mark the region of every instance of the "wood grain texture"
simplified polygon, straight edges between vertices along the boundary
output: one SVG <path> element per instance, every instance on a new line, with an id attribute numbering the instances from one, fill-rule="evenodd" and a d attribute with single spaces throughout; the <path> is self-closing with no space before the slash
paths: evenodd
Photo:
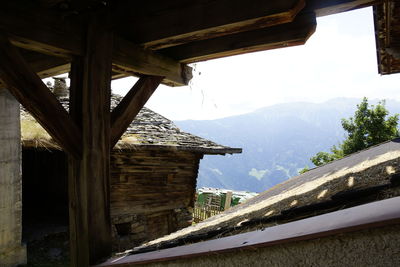
<path id="1" fill-rule="evenodd" d="M 146 75 L 161 76 L 165 77 L 162 83 L 173 86 L 187 85 L 192 77 L 192 68 L 184 64 L 155 52 L 148 50 L 143 50 L 143 48 L 136 44 L 120 37 L 116 37 L 114 42 L 113 57 L 113 69 L 114 71 L 131 75 L 138 76 L 138 73 Z"/>
<path id="2" fill-rule="evenodd" d="M 85 53 L 84 48 L 84 30 L 79 23 L 71 20 L 59 13 L 40 8 L 31 1 L 16 0 L 3 2 L 0 11 L 0 30 L 4 31 L 9 36 L 12 43 L 17 46 L 22 48 L 60 57 L 69 58 L 74 55 L 82 55 Z"/>
<path id="3" fill-rule="evenodd" d="M 323 1 L 319 0 L 308 0 L 307 2 L 306 11 L 311 11 L 315 12 L 318 17 L 330 15 L 339 13 L 356 9 L 365 7 L 370 6 L 384 2 L 383 0 L 327 0 Z"/>
<path id="4" fill-rule="evenodd" d="M 82 178 L 87 181 L 87 202 L 89 245 L 89 262 L 91 264 L 107 256 L 111 253 L 111 231 L 109 193 L 110 187 L 109 175 L 110 157 L 110 118 L 111 78 L 111 65 L 113 38 L 113 34 L 106 29 L 102 22 L 104 18 L 100 17 L 93 17 L 89 24 L 87 36 L 87 53 L 84 59 L 84 70 L 82 92 L 82 121 L 83 143 Z"/>
<path id="5" fill-rule="evenodd" d="M 29 13 L 26 9 L 24 5 L 32 6 L 25 1 L 17 0 L 15 3 L 3 5 L 0 11 L 0 30 L 4 31 L 9 37 L 11 42 L 15 45 L 22 48 L 42 53 L 69 59 L 75 56 L 83 56 L 85 52 L 85 33 L 81 26 L 82 22 L 78 19 L 54 14 L 45 9 L 39 9 L 33 6 Z M 157 53 L 144 49 L 140 46 L 120 37 L 115 39 L 113 55 L 114 70 L 126 74 L 138 76 L 138 74 L 165 76 L 165 84 L 177 86 L 187 85 L 191 77 L 191 68 L 171 59 Z"/>
<path id="6" fill-rule="evenodd" d="M 88 218 L 88 182 L 83 175 L 83 164 L 82 160 L 68 156 L 68 184 L 69 220 L 70 244 L 70 260 L 71 266 L 89 266 L 89 241 Z M 70 91 L 70 98 L 69 111 L 72 118 L 81 131 L 82 127 L 82 89 L 84 82 L 83 76 L 84 74 L 84 65 L 83 58 L 78 57 L 73 60 L 71 65 L 70 80 L 71 78 Z"/>
<path id="7" fill-rule="evenodd" d="M 316 19 L 314 13 L 300 14 L 293 22 L 257 30 L 234 34 L 217 38 L 195 42 L 187 44 L 164 49 L 160 51 L 184 63 L 190 63 L 241 54 L 258 51 L 280 48 L 304 44 L 310 36 L 314 33 L 316 26 Z"/>
<path id="8" fill-rule="evenodd" d="M 87 54 L 82 58 L 76 58 L 73 62 L 71 72 L 70 112 L 76 123 L 81 128 L 83 138 L 82 147 L 82 160 L 69 159 L 69 189 L 71 260 L 73 266 L 88 266 L 110 255 L 112 247 L 109 191 L 110 187 L 110 130 L 111 62 L 113 39 L 113 34 L 105 28 L 103 15 L 99 17 L 91 17 L 88 27 L 87 42 Z"/>
<path id="9" fill-rule="evenodd" d="M 254 0 L 250 2 L 246 1 L 218 0 L 219 1 L 201 0 L 196 1 L 174 0 L 172 1 L 156 1 L 136 3 L 126 1 L 121 3 L 121 10 L 115 14 L 116 18 L 115 22 L 119 29 L 126 34 L 132 35 L 136 42 L 141 44 L 146 48 L 154 49 L 155 50 L 200 40 L 209 39 L 240 32 L 258 29 L 275 25 L 291 22 L 297 14 L 305 5 L 305 0 L 288 0 L 272 1 Z M 130 26 L 135 24 L 135 28 Z M 138 9 L 143 12 L 137 12 Z"/>
<path id="10" fill-rule="evenodd" d="M 12 45 L 4 35 L 0 35 L 0 76 L 3 81 L 11 92 L 16 98 L 35 118 L 64 150 L 75 157 L 81 157 L 81 151 L 80 146 L 81 142 L 81 136 L 77 126 L 71 119 L 69 115 L 56 98 L 27 63 L 16 48 Z"/>
<path id="11" fill-rule="evenodd" d="M 117 106 L 114 109 L 111 114 L 111 149 L 117 143 L 119 139 L 151 96 L 159 85 L 163 78 L 158 76 L 146 76 L 139 79 Z"/>
<path id="12" fill-rule="evenodd" d="M 196 181 L 200 159 L 202 155 L 190 152 L 176 151 L 174 152 L 164 151 L 139 150 L 134 152 L 126 151 L 113 151 L 111 158 L 111 212 L 112 216 L 117 216 L 133 214 L 145 214 L 172 210 L 178 208 L 193 207 L 193 201 L 195 193 Z M 172 180 L 167 179 L 169 175 L 174 175 Z"/>

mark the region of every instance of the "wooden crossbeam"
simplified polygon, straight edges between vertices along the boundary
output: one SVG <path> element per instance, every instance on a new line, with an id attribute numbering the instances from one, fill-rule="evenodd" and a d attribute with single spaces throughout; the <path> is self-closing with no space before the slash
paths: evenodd
<path id="1" fill-rule="evenodd" d="M 114 109 L 111 114 L 111 148 L 115 146 L 119 139 L 151 96 L 159 85 L 163 78 L 158 76 L 144 76 L 138 80 L 128 93 Z"/>
<path id="2" fill-rule="evenodd" d="M 5 3 L 0 10 L 0 29 L 7 34 L 11 42 L 16 46 L 29 50 L 60 57 L 71 58 L 74 56 L 84 56 L 85 52 L 85 34 L 80 22 L 70 17 L 63 17 L 58 14 L 51 14 L 48 10 L 44 10 L 33 8 L 27 12 L 23 8 L 19 9 L 16 3 L 21 3 L 29 5 L 26 1 L 16 0 L 15 3 Z M 163 83 L 170 85 L 178 86 L 187 85 L 192 76 L 191 73 L 191 68 L 176 61 L 154 52 L 144 49 L 138 45 L 122 38 L 115 38 L 113 56 L 113 61 L 120 71 L 130 75 L 135 74 L 140 74 L 160 76 L 165 76 Z"/>
<path id="3" fill-rule="evenodd" d="M 200 61 L 235 55 L 251 52 L 300 45 L 304 44 L 310 36 L 314 33 L 316 26 L 316 18 L 314 13 L 300 14 L 293 22 L 279 25 L 258 30 L 235 34 L 207 40 L 200 41 L 178 46 L 163 49 L 162 52 L 184 63 L 190 63 Z"/>
<path id="4" fill-rule="evenodd" d="M 140 74 L 165 77 L 163 83 L 171 86 L 180 85 L 187 85 L 192 77 L 192 69 L 186 65 L 165 56 L 149 50 L 145 50 L 137 45 L 120 37 L 115 37 L 113 53 L 113 70 L 116 71 L 136 76 Z"/>
<path id="5" fill-rule="evenodd" d="M 82 55 L 85 53 L 83 44 L 84 34 L 82 27 L 77 23 L 68 20 L 60 14 L 49 12 L 45 9 L 41 9 L 36 6 L 34 2 L 30 1 L 26 1 L 17 0 L 3 2 L 0 11 L 0 30 L 8 34 L 11 42 L 16 46 L 27 49 L 55 56 L 69 58 L 74 55 Z"/>
<path id="6" fill-rule="evenodd" d="M 69 115 L 56 98 L 27 63 L 21 55 L 17 48 L 14 47 L 4 35 L 0 35 L 0 77 L 14 96 L 32 115 L 63 148 L 65 151 L 78 158 L 82 156 L 80 147 L 82 138 L 77 126 L 71 119 Z"/>
<path id="7" fill-rule="evenodd" d="M 23 58 L 24 58 L 35 73 L 41 78 L 45 78 L 54 76 L 62 74 L 68 72 L 70 68 L 70 63 L 61 58 L 56 57 L 52 57 L 45 55 L 38 55 L 22 53 Z M 0 79 L 0 85 L 2 84 Z"/>
<path id="8" fill-rule="evenodd" d="M 297 14 L 305 5 L 305 0 L 291 0 L 269 1 L 262 0 L 242 1 L 223 0 L 213 1 L 206 0 L 192 1 L 181 0 L 165 1 L 159 1 L 143 1 L 139 3 L 135 2 L 123 1 L 120 2 L 120 9 L 116 14 L 117 29 L 134 36 L 136 42 L 141 43 L 145 48 L 160 49 L 185 43 L 223 36 L 235 33 L 263 28 L 284 23 L 291 22 Z M 141 13 L 136 11 L 141 9 Z"/>
<path id="9" fill-rule="evenodd" d="M 59 57 L 55 57 L 46 55 L 25 50 L 22 50 L 22 55 L 28 63 L 37 74 L 41 78 L 45 78 L 54 76 L 66 73 L 70 70 L 70 64 L 68 60 Z"/>

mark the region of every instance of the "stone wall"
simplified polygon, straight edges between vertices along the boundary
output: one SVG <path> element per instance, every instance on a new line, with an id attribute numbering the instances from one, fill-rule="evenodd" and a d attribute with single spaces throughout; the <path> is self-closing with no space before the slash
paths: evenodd
<path id="1" fill-rule="evenodd" d="M 22 188 L 20 160 L 21 162 L 20 134 L 19 103 L 10 94 L 6 89 L 0 88 L 0 267 L 15 266 L 26 262 L 26 249 L 21 244 L 22 227 L 21 223 L 22 219 L 22 205 L 21 196 Z"/>
<path id="2" fill-rule="evenodd" d="M 188 259 L 184 259 L 157 263 L 148 264 L 144 265 L 157 267 L 166 266 L 174 267 L 181 266 L 204 266 L 208 267 L 213 266 L 274 266 L 278 267 L 297 266 L 318 266 L 331 267 L 354 266 L 372 266 L 377 267 L 396 266 L 400 266 L 400 255 L 399 251 L 400 229 L 400 225 L 395 225 L 349 233 L 339 234 L 327 237 L 311 240 L 294 242 L 262 248 L 254 248 L 251 250 L 239 250 L 229 253 L 215 253 Z"/>
<path id="3" fill-rule="evenodd" d="M 113 250 L 116 251 L 123 251 L 140 245 L 145 242 L 150 241 L 191 225 L 192 221 L 192 212 L 190 207 L 184 207 L 166 211 L 151 213 L 145 213 L 125 215 L 116 216 L 112 216 L 111 220 L 112 220 Z"/>

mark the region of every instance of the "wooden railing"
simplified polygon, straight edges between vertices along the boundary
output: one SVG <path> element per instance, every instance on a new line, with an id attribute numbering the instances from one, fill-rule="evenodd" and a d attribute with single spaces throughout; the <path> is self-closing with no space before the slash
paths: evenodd
<path id="1" fill-rule="evenodd" d="M 218 205 L 200 205 L 196 203 L 194 209 L 193 216 L 193 220 L 196 224 L 197 223 L 206 219 L 212 216 L 219 214 L 225 210 Z"/>
<path id="2" fill-rule="evenodd" d="M 231 205 L 232 197 L 232 192 L 228 191 L 225 195 L 224 199 L 224 203 L 220 195 L 215 195 L 211 194 L 205 199 L 203 203 L 196 202 L 194 208 L 193 217 L 193 221 L 196 223 L 200 222 L 212 216 L 219 214 L 225 210 L 229 209 Z"/>

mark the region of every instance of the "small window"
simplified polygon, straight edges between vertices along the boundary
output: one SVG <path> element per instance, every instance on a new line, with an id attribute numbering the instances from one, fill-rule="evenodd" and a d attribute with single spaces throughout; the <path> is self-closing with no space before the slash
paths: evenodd
<path id="1" fill-rule="evenodd" d="M 116 229 L 119 236 L 126 236 L 130 234 L 131 232 L 131 223 L 129 222 L 125 223 L 123 223 L 115 224 Z"/>

